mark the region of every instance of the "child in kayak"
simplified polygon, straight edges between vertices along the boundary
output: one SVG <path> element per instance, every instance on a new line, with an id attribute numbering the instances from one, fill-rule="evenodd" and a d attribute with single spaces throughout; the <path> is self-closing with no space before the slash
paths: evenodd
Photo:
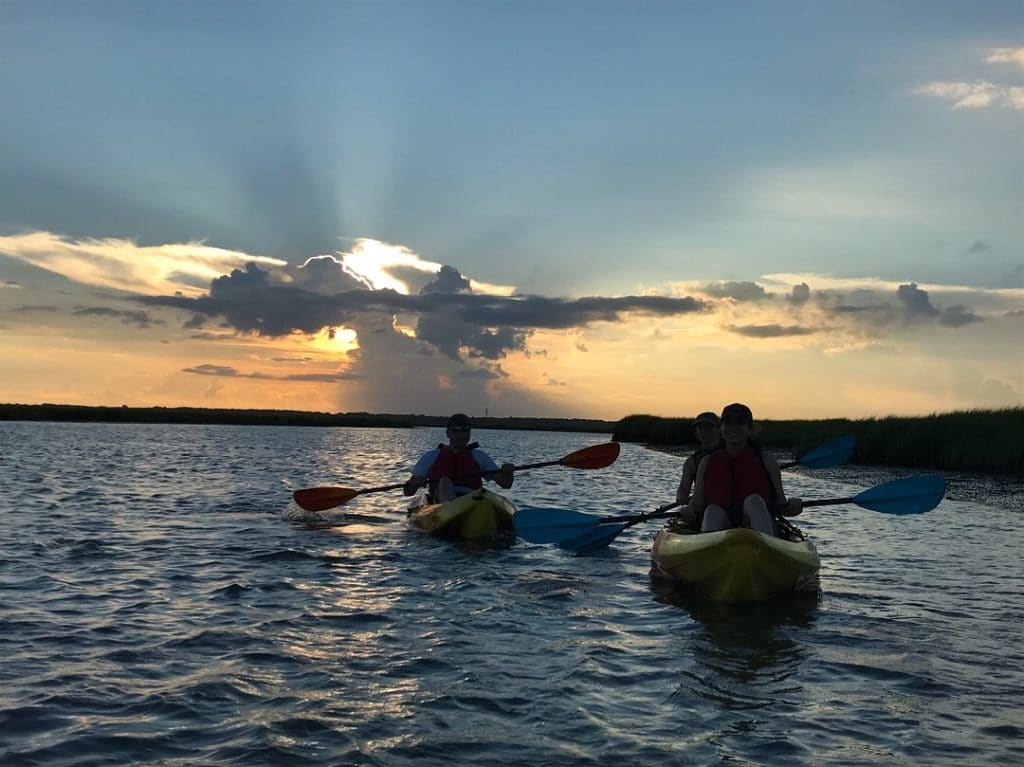
<path id="1" fill-rule="evenodd" d="M 751 439 L 753 423 L 752 411 L 745 404 L 733 403 L 723 409 L 720 420 L 724 445 L 703 460 L 698 467 L 692 499 L 680 517 L 694 521 L 699 519 L 701 532 L 744 526 L 774 536 L 775 528 L 771 509 L 776 509 L 786 516 L 795 516 L 802 512 L 802 502 L 799 498 L 787 499 L 782 485 L 781 472 L 775 457 Z"/>
<path id="2" fill-rule="evenodd" d="M 467 415 L 459 413 L 450 416 L 446 427 L 447 445 L 439 444 L 437 448 L 424 454 L 415 465 L 403 489 L 405 495 L 410 496 L 423 486 L 429 486 L 428 503 L 444 503 L 481 487 L 483 476 L 491 479 L 504 489 L 510 489 L 514 481 L 514 464 L 506 463 L 499 467 L 492 458 L 479 448 L 477 443 L 470 443 L 471 421 Z"/>
<path id="3" fill-rule="evenodd" d="M 720 418 L 715 412 L 701 412 L 693 421 L 694 432 L 699 444 L 699 448 L 684 461 L 680 483 L 676 495 L 676 502 L 684 506 L 688 503 L 696 476 L 697 470 L 702 460 L 722 445 L 719 429 L 720 425 Z"/>

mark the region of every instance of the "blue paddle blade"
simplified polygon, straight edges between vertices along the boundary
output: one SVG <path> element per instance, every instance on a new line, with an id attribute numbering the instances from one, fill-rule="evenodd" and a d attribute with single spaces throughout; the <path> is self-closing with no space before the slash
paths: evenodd
<path id="1" fill-rule="evenodd" d="M 822 468 L 836 466 L 846 463 L 852 457 L 855 445 L 855 435 L 849 434 L 835 439 L 805 453 L 799 460 L 800 465 L 810 468 Z"/>
<path id="2" fill-rule="evenodd" d="M 628 526 L 624 523 L 610 523 L 608 524 L 601 524 L 587 532 L 583 533 L 579 536 L 558 542 L 559 547 L 578 553 L 588 553 L 605 548 Z"/>
<path id="3" fill-rule="evenodd" d="M 571 510 L 554 508 L 522 508 L 513 515 L 513 525 L 517 535 L 527 541 L 535 543 L 551 543 L 560 544 L 564 541 L 573 540 L 599 524 L 600 517 Z"/>
<path id="4" fill-rule="evenodd" d="M 925 513 L 935 508 L 945 495 L 945 479 L 939 474 L 921 474 L 888 482 L 864 491 L 853 498 L 854 503 L 864 508 L 884 513 L 898 515 L 909 515 Z"/>

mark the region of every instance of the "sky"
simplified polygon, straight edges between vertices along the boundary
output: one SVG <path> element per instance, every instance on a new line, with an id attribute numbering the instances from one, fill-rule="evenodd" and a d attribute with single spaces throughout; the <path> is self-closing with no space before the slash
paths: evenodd
<path id="1" fill-rule="evenodd" d="M 873 417 L 1022 406 L 1024 389 L 1024 3 L 1009 2 L 621 2 L 538 0 L 471 2 L 143 0 L 0 1 L 0 402 L 295 409 L 315 411 L 619 418 L 637 413 L 684 417 L 741 400 L 760 418 Z"/>

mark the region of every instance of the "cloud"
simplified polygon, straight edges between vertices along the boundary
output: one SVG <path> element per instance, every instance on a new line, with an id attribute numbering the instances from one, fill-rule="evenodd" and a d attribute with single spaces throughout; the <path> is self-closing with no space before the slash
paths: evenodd
<path id="1" fill-rule="evenodd" d="M 368 314 L 388 315 L 407 314 L 419 316 L 415 335 L 454 359 L 461 358 L 464 348 L 469 355 L 497 359 L 512 350 L 522 350 L 529 333 L 535 329 L 565 329 L 600 322 L 622 322 L 626 315 L 670 316 L 701 312 L 710 308 L 705 302 L 691 297 L 637 296 L 614 297 L 554 298 L 527 295 L 501 296 L 467 293 L 453 268 L 433 288 L 457 286 L 462 293 L 425 292 L 412 296 L 390 290 L 352 290 L 325 296 L 276 280 L 272 274 L 253 263 L 213 281 L 207 296 L 140 296 L 137 300 L 148 305 L 172 307 L 208 317 L 221 316 L 237 331 L 274 337 L 296 332 L 312 334 L 325 327 L 350 325 L 356 316 Z"/>
<path id="2" fill-rule="evenodd" d="M 726 326 L 729 331 L 742 336 L 757 338 L 772 338 L 792 336 L 802 336 L 811 335 L 821 331 L 817 329 L 798 326 L 785 326 L 774 323 L 740 326 L 732 325 Z"/>
<path id="3" fill-rule="evenodd" d="M 786 299 L 791 303 L 797 305 L 803 305 L 810 299 L 810 287 L 804 282 L 793 286 L 791 294 Z"/>
<path id="4" fill-rule="evenodd" d="M 1024 87 L 1000 86 L 987 81 L 963 82 L 936 81 L 917 88 L 916 93 L 933 96 L 954 102 L 953 109 L 977 109 L 995 106 L 1010 108 L 1014 110 L 1024 110 Z"/>
<path id="5" fill-rule="evenodd" d="M 728 298 L 737 301 L 760 301 L 770 296 L 763 287 L 754 282 L 725 281 L 718 283 L 705 283 L 698 289 L 705 295 L 718 298 Z"/>
<path id="6" fill-rule="evenodd" d="M 1007 108 L 1017 111 L 1024 110 L 1024 87 L 1016 85 L 1003 85 L 984 80 L 969 81 L 933 81 L 914 89 L 915 93 L 939 98 L 953 102 L 953 109 L 980 109 L 993 106 Z M 1000 48 L 993 50 L 986 59 L 987 64 L 1016 64 L 1024 68 L 1024 48 Z"/>
<path id="7" fill-rule="evenodd" d="M 146 328 L 156 325 L 165 325 L 165 320 L 153 319 L 147 312 L 135 310 L 121 310 L 103 307 L 92 307 L 90 308 L 81 308 L 73 311 L 73 316 L 86 317 L 106 317 L 120 319 L 124 325 L 132 325 L 142 328 Z"/>
<path id="8" fill-rule="evenodd" d="M 356 374 L 345 371 L 329 373 L 319 373 L 280 375 L 272 375 L 259 372 L 243 373 L 233 367 L 210 364 L 203 364 L 192 367 L 184 368 L 181 372 L 204 376 L 232 378 L 245 378 L 265 380 L 294 381 L 321 382 L 334 382 L 355 380 L 361 377 Z"/>
<path id="9" fill-rule="evenodd" d="M 991 246 L 987 243 L 981 240 L 976 240 L 968 249 L 967 253 L 976 254 L 991 250 Z"/>
<path id="10" fill-rule="evenodd" d="M 202 242 L 176 243 L 153 246 L 141 246 L 130 240 L 113 238 L 76 240 L 43 231 L 35 231 L 23 234 L 0 237 L 0 252 L 79 283 L 138 294 L 157 295 L 178 292 L 189 295 L 201 295 L 210 281 L 229 270 L 250 263 L 271 267 L 283 267 L 287 262 L 209 246 Z"/>
<path id="11" fill-rule="evenodd" d="M 1024 48 L 999 48 L 992 51 L 986 60 L 989 63 L 1006 63 L 1015 64 L 1024 69 Z"/>
<path id="12" fill-rule="evenodd" d="M 944 309 L 940 312 L 939 322 L 944 325 L 951 327 L 961 327 L 968 324 L 982 321 L 982 318 L 966 307 L 960 306 L 952 306 Z"/>
<path id="13" fill-rule="evenodd" d="M 918 288 L 917 283 L 901 284 L 897 290 L 897 296 L 903 307 L 905 316 L 910 320 L 921 318 L 931 318 L 936 316 L 940 313 L 931 303 L 927 292 Z"/>

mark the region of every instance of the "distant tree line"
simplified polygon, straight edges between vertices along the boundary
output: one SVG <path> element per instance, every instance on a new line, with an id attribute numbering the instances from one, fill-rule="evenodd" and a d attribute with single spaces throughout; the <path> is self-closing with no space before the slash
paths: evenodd
<path id="1" fill-rule="evenodd" d="M 899 466 L 940 470 L 1000 473 L 1024 477 L 1024 407 L 995 410 L 969 410 L 919 417 L 891 417 L 862 419 L 790 420 L 767 420 L 758 422 L 756 438 L 765 446 L 788 448 L 798 455 L 830 439 L 846 434 L 853 434 L 857 440 L 853 462 L 866 465 Z M 632 415 L 618 421 L 613 432 L 613 439 L 625 442 L 639 442 L 657 445 L 688 445 L 695 442 L 691 418 L 664 418 L 647 415 Z"/>

